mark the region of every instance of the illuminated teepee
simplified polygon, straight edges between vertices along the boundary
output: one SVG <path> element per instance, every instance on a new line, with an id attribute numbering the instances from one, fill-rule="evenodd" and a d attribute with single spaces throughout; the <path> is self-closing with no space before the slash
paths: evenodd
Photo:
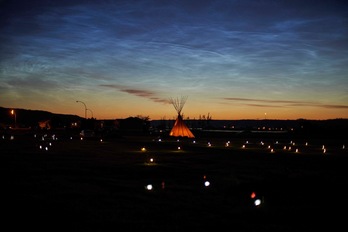
<path id="1" fill-rule="evenodd" d="M 176 110 L 178 114 L 177 118 L 172 129 L 169 134 L 170 136 L 179 137 L 184 137 L 193 138 L 195 137 L 188 127 L 186 125 L 183 120 L 181 113 L 183 107 L 187 99 L 187 97 L 181 97 L 181 99 L 170 99 L 170 103 L 173 105 Z"/>

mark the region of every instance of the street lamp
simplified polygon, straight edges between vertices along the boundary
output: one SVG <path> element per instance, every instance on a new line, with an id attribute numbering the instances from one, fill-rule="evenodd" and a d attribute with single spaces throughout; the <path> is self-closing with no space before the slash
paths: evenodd
<path id="1" fill-rule="evenodd" d="M 85 103 L 81 101 L 75 101 L 78 103 L 79 102 L 83 104 L 85 108 L 85 119 L 87 119 L 87 108 Z"/>
<path id="2" fill-rule="evenodd" d="M 14 115 L 15 123 L 15 129 L 16 127 L 16 112 L 13 110 L 11 110 L 11 114 Z"/>
<path id="3" fill-rule="evenodd" d="M 86 109 L 89 110 L 91 113 L 92 117 L 91 117 L 93 120 L 93 113 L 91 109 Z"/>

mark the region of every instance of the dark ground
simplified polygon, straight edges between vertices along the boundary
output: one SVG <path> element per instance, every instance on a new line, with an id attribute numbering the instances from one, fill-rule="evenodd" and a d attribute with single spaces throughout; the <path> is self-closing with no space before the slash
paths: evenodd
<path id="1" fill-rule="evenodd" d="M 310 145 L 304 146 L 305 141 L 295 141 L 291 151 L 283 150 L 283 146 L 290 146 L 289 138 L 283 138 L 274 143 L 278 138 L 269 136 L 264 141 L 262 136 L 250 138 L 197 138 L 195 144 L 190 140 L 183 140 L 179 142 L 172 138 L 163 139 L 160 143 L 152 136 L 114 138 L 101 142 L 95 139 L 81 141 L 77 138 L 60 137 L 56 140 L 52 140 L 51 133 L 42 141 L 41 136 L 25 135 L 16 135 L 12 141 L 8 134 L 0 140 L 1 212 L 1 225 L 9 231 L 184 231 L 314 231 L 318 229 L 336 231 L 346 227 L 345 223 L 348 197 L 347 191 L 348 175 L 348 151 L 341 146 L 348 141 L 322 140 L 308 141 Z M 250 196 L 253 191 L 262 202 L 261 206 L 254 206 Z M 153 184 L 153 190 L 149 191 L 144 188 L 148 184 Z M 208 187 L 203 187 L 205 179 L 212 184 Z M 241 148 L 247 139 L 248 143 L 246 150 Z M 48 146 L 48 151 L 39 148 L 39 145 Z M 324 154 L 321 149 L 324 144 L 328 151 Z M 268 145 L 275 149 L 274 153 L 269 152 Z M 231 143 L 229 147 L 224 146 L 229 139 Z M 154 163 L 149 162 L 150 157 L 155 159 Z M 140 151 L 142 147 L 147 148 L 145 152 Z M 295 153 L 295 148 L 299 149 L 300 153 Z"/>

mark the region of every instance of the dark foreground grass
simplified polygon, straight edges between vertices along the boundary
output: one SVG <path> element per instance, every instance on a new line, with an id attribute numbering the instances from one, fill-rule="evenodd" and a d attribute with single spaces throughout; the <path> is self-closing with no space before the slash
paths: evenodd
<path id="1" fill-rule="evenodd" d="M 343 213 L 347 206 L 347 151 L 338 147 L 325 154 L 321 153 L 320 146 L 327 141 L 319 141 L 310 148 L 301 147 L 302 153 L 287 152 L 281 149 L 282 143 L 274 154 L 264 145 L 259 146 L 259 138 L 249 141 L 246 149 L 240 148 L 246 141 L 240 138 L 232 140 L 229 147 L 225 147 L 224 139 L 188 141 L 164 140 L 160 142 L 151 137 L 130 137 L 111 139 L 106 141 L 69 139 L 52 140 L 47 137 L 44 142 L 32 136 L 24 136 L 15 140 L 3 139 L 0 144 L 1 148 L 0 163 L 2 224 L 10 231 L 213 231 L 313 231 L 319 229 L 327 229 L 333 231 L 344 226 L 345 219 Z M 255 206 L 250 196 L 253 191 L 261 201 L 261 206 Z M 154 188 L 149 192 L 145 187 L 150 183 Z M 48 147 L 48 151 L 40 149 L 40 145 Z M 204 186 L 205 181 L 211 182 L 209 187 Z M 207 146 L 207 142 L 211 142 L 212 146 Z M 144 146 L 147 151 L 140 151 Z"/>

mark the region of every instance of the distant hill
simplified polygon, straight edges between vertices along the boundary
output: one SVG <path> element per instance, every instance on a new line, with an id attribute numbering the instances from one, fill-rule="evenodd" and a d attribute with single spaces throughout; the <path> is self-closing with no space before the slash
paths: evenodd
<path id="1" fill-rule="evenodd" d="M 0 124 L 3 126 L 14 125 L 15 119 L 18 127 L 34 127 L 38 126 L 38 122 L 43 121 L 50 120 L 52 125 L 56 127 L 63 127 L 72 122 L 79 121 L 84 118 L 82 118 L 76 115 L 58 114 L 52 113 L 47 111 L 22 109 L 0 107 Z M 15 116 L 11 114 L 11 110 L 14 110 Z"/>

